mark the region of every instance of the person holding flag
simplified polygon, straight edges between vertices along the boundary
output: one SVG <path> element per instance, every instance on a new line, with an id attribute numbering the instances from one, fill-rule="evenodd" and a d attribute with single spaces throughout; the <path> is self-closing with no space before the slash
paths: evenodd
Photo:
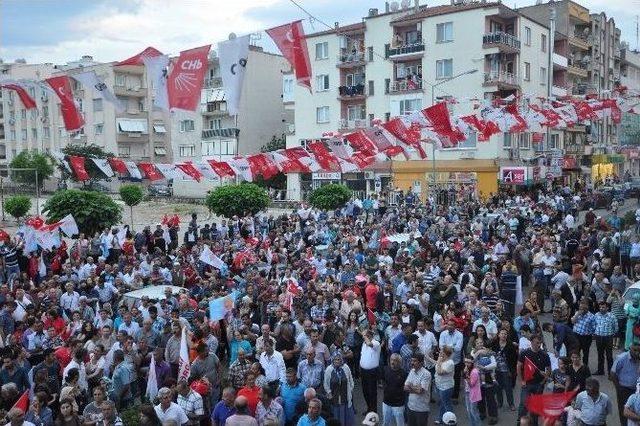
<path id="1" fill-rule="evenodd" d="M 544 383 L 549 376 L 551 371 L 550 359 L 548 353 L 541 348 L 542 339 L 540 335 L 533 335 L 531 338 L 531 347 L 521 352 L 518 360 L 517 369 L 522 375 L 522 384 L 520 400 L 520 404 L 518 412 L 520 417 L 527 414 L 526 402 L 529 395 L 542 394 L 544 389 Z"/>

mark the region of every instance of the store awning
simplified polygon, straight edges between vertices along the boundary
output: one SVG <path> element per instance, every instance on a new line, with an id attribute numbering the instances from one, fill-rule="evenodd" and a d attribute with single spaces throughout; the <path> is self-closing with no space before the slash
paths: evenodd
<path id="1" fill-rule="evenodd" d="M 117 122 L 119 131 L 126 133 L 148 133 L 147 122 L 146 120 L 128 119 L 118 119 Z"/>
<path id="2" fill-rule="evenodd" d="M 164 134 L 166 133 L 166 129 L 163 123 L 158 123 L 160 124 L 154 124 L 153 127 L 155 133 Z"/>
<path id="3" fill-rule="evenodd" d="M 155 155 L 160 156 L 165 156 L 166 154 L 166 149 L 163 147 L 154 147 L 154 151 Z"/>

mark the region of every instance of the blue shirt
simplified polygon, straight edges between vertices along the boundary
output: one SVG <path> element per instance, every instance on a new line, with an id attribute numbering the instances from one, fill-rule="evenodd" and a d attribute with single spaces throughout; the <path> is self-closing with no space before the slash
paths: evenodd
<path id="1" fill-rule="evenodd" d="M 326 422 L 323 418 L 319 416 L 315 421 L 313 421 L 309 418 L 308 414 L 304 414 L 299 420 L 297 424 L 297 426 L 326 426 Z"/>
<path id="2" fill-rule="evenodd" d="M 280 389 L 282 400 L 282 405 L 284 410 L 285 418 L 287 422 L 291 421 L 294 417 L 296 413 L 296 405 L 304 399 L 304 393 L 307 388 L 298 382 L 293 386 L 287 383 L 283 383 Z"/>
<path id="3" fill-rule="evenodd" d="M 450 346 L 453 350 L 453 354 L 452 359 L 456 365 L 462 361 L 461 354 L 463 344 L 463 337 L 462 333 L 456 330 L 451 334 L 447 329 L 440 334 L 439 341 L 439 347 L 442 348 L 445 346 Z"/>
<path id="4" fill-rule="evenodd" d="M 612 404 L 607 394 L 602 393 L 597 397 L 595 401 L 587 393 L 587 391 L 583 391 L 577 395 L 575 403 L 575 408 L 581 411 L 581 420 L 588 425 L 604 425 L 606 422 L 607 415 L 612 412 Z"/>
<path id="5" fill-rule="evenodd" d="M 211 420 L 219 426 L 224 426 L 226 422 L 227 418 L 236 413 L 236 409 L 233 405 L 227 406 L 224 401 L 219 401 L 216 405 L 211 415 Z"/>
<path id="6" fill-rule="evenodd" d="M 595 316 L 590 312 L 586 312 L 588 313 L 582 315 L 578 317 L 574 325 L 574 333 L 581 335 L 593 335 L 595 331 Z"/>
<path id="7" fill-rule="evenodd" d="M 616 374 L 621 387 L 631 388 L 635 390 L 639 376 L 640 360 L 633 361 L 630 356 L 630 352 L 628 351 L 620 354 L 616 357 L 612 366 L 611 373 Z"/>
<path id="8" fill-rule="evenodd" d="M 610 312 L 603 314 L 601 312 L 597 312 L 594 317 L 595 319 L 595 335 L 600 336 L 612 336 L 616 334 L 618 330 L 618 322 L 614 314 Z"/>

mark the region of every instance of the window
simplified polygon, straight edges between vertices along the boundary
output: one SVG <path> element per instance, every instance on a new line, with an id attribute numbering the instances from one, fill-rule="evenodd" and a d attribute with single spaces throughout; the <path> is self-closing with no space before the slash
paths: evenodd
<path id="1" fill-rule="evenodd" d="M 209 129 L 220 129 L 222 128 L 221 121 L 223 120 L 219 119 L 211 119 L 213 120 L 209 120 Z"/>
<path id="2" fill-rule="evenodd" d="M 437 32 L 436 37 L 436 42 L 438 43 L 449 42 L 453 41 L 453 24 L 454 23 L 450 22 L 443 23 L 437 24 L 436 28 Z"/>
<path id="3" fill-rule="evenodd" d="M 471 132 L 466 140 L 462 141 L 457 144 L 456 148 L 460 149 L 461 148 L 476 148 L 477 146 L 477 135 L 475 132 Z"/>
<path id="4" fill-rule="evenodd" d="M 530 46 L 531 44 L 531 28 L 526 26 L 524 28 L 525 35 L 524 33 L 524 41 L 525 45 Z"/>
<path id="5" fill-rule="evenodd" d="M 386 78 L 388 79 L 385 79 L 385 94 L 388 94 L 390 90 L 390 79 Z"/>
<path id="6" fill-rule="evenodd" d="M 37 130 L 36 128 L 32 128 L 31 131 L 32 137 L 33 139 L 37 139 Z"/>
<path id="7" fill-rule="evenodd" d="M 31 98 L 35 98 L 35 88 L 33 87 L 29 87 L 28 90 L 29 94 Z"/>
<path id="8" fill-rule="evenodd" d="M 78 106 L 78 111 L 82 112 L 84 111 L 83 106 L 83 99 L 81 98 L 76 98 L 77 108 Z"/>
<path id="9" fill-rule="evenodd" d="M 138 109 L 140 112 L 144 112 L 145 110 L 144 100 L 143 102 L 142 100 L 138 102 Z"/>
<path id="10" fill-rule="evenodd" d="M 530 63 L 526 62 L 524 62 L 524 80 L 526 81 L 530 81 Z"/>
<path id="11" fill-rule="evenodd" d="M 330 121 L 329 112 L 329 106 L 321 106 L 323 107 L 318 107 L 316 110 L 316 122 L 319 123 L 327 123 Z"/>
<path id="12" fill-rule="evenodd" d="M 321 74 L 316 76 L 316 91 L 320 92 L 329 90 L 329 75 L 323 74 Z"/>
<path id="13" fill-rule="evenodd" d="M 436 79 L 448 78 L 452 77 L 453 73 L 452 63 L 452 59 L 445 59 L 436 61 Z"/>
<path id="14" fill-rule="evenodd" d="M 20 113 L 21 117 L 21 119 L 25 120 L 27 118 L 26 113 L 26 109 L 21 109 Z"/>
<path id="15" fill-rule="evenodd" d="M 46 139 L 50 138 L 50 128 L 45 126 L 44 128 L 43 126 L 43 137 Z"/>
<path id="16" fill-rule="evenodd" d="M 165 156 L 166 154 L 166 149 L 163 147 L 154 147 L 154 154 L 157 156 Z"/>
<path id="17" fill-rule="evenodd" d="M 389 122 L 391 114 L 389 113 L 391 112 L 386 112 L 385 115 L 385 122 Z"/>
<path id="18" fill-rule="evenodd" d="M 65 128 L 63 127 L 59 127 L 58 130 L 58 134 L 60 138 L 66 137 L 67 134 Z"/>
<path id="19" fill-rule="evenodd" d="M 22 129 L 21 132 L 21 140 L 26 142 L 28 134 L 27 129 Z"/>
<path id="20" fill-rule="evenodd" d="M 367 48 L 368 56 L 368 61 L 370 61 L 370 62 L 374 60 L 374 53 L 373 46 L 372 48 L 371 46 Z"/>
<path id="21" fill-rule="evenodd" d="M 546 52 L 547 50 L 547 38 L 546 34 L 541 34 L 541 50 L 542 52 Z"/>
<path id="22" fill-rule="evenodd" d="M 369 96 L 374 95 L 374 82 L 373 80 L 369 80 L 368 83 L 368 94 Z"/>
<path id="23" fill-rule="evenodd" d="M 131 151 L 131 150 L 130 146 L 118 146 L 118 156 L 121 157 L 127 158 L 130 157 Z"/>
<path id="24" fill-rule="evenodd" d="M 190 132 L 195 130 L 195 124 L 194 120 L 183 120 L 181 121 L 180 122 L 180 132 Z"/>
<path id="25" fill-rule="evenodd" d="M 10 111 L 9 113 L 9 117 L 11 120 L 15 120 L 15 111 Z"/>
<path id="26" fill-rule="evenodd" d="M 559 136 L 558 134 L 552 134 L 549 136 L 551 136 L 547 149 L 549 150 L 560 149 Z"/>
<path id="27" fill-rule="evenodd" d="M 316 43 L 316 60 L 328 59 L 328 42 L 324 42 L 322 43 Z"/>
<path id="28" fill-rule="evenodd" d="M 187 145 L 183 146 L 179 146 L 179 155 L 182 157 L 193 157 L 195 154 L 195 145 Z"/>
<path id="29" fill-rule="evenodd" d="M 94 134 L 97 135 L 103 135 L 104 125 L 103 123 L 99 123 L 94 125 Z"/>
<path id="30" fill-rule="evenodd" d="M 124 74 L 116 74 L 115 77 L 115 85 L 118 86 L 125 86 L 126 80 L 126 78 Z"/>
<path id="31" fill-rule="evenodd" d="M 93 101 L 93 111 L 96 112 L 103 111 L 103 99 L 101 98 L 94 98 Z"/>
<path id="32" fill-rule="evenodd" d="M 510 133 L 504 133 L 503 146 L 504 149 L 511 149 L 512 145 L 511 138 L 512 134 Z"/>
<path id="33" fill-rule="evenodd" d="M 518 136 L 518 141 L 520 149 L 522 149 L 526 150 L 531 149 L 531 145 L 530 134 L 528 133 L 520 133 Z"/>
<path id="34" fill-rule="evenodd" d="M 422 108 L 422 99 L 406 99 L 400 101 L 400 115 L 406 115 L 419 110 Z"/>
<path id="35" fill-rule="evenodd" d="M 546 85 L 547 83 L 547 70 L 545 67 L 541 67 L 540 70 L 540 84 L 542 85 Z"/>
<path id="36" fill-rule="evenodd" d="M 351 105 L 347 107 L 347 119 L 350 120 L 356 120 L 365 119 L 366 115 L 366 109 L 365 105 Z"/>
<path id="37" fill-rule="evenodd" d="M 16 139 L 16 131 L 12 129 L 11 131 L 10 129 L 10 139 L 11 141 L 15 141 Z"/>

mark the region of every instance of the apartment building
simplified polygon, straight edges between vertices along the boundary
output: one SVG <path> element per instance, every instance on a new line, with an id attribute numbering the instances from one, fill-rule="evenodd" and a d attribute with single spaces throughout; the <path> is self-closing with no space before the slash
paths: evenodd
<path id="1" fill-rule="evenodd" d="M 627 113 L 623 113 L 621 123 L 618 129 L 619 142 L 626 159 L 624 168 L 634 176 L 640 176 L 640 149 L 637 148 L 640 143 L 640 115 Z M 623 42 L 621 51 L 620 72 L 620 84 L 631 91 L 640 92 L 640 51 L 635 50 L 630 50 L 627 44 Z"/>
<path id="2" fill-rule="evenodd" d="M 270 141 L 273 136 L 279 137 L 288 131 L 287 120 L 291 121 L 292 110 L 286 112 L 283 94 L 283 76 L 291 73 L 291 67 L 283 56 L 265 52 L 262 47 L 251 45 L 249 53 L 241 97 L 239 114 L 235 117 L 228 114 L 220 70 L 219 60 L 214 51 L 210 57 L 208 72 L 201 98 L 201 120 L 195 124 L 195 134 L 201 134 L 200 146 L 197 147 L 197 156 L 207 159 L 225 160 L 239 154 L 251 154 L 260 152 L 260 148 Z M 179 150 L 185 149 L 184 141 L 182 141 Z M 179 160 L 183 155 L 177 155 Z"/>
<path id="3" fill-rule="evenodd" d="M 334 29 L 308 35 L 307 40 L 313 71 L 312 94 L 297 87 L 295 91 L 295 133 L 287 138 L 287 146 L 303 146 L 310 140 L 321 139 L 324 132 L 339 130 L 345 132 L 368 126 L 373 118 L 384 119 L 413 112 L 444 98 L 457 98 L 458 102 L 449 106 L 454 114 L 472 113 L 474 102 L 469 98 L 488 99 L 522 93 L 546 95 L 549 66 L 547 27 L 498 2 L 481 1 L 430 7 L 388 4 L 383 13 L 373 8 L 361 22 L 342 26 L 337 23 Z M 450 187 L 485 195 L 496 191 L 500 166 L 521 165 L 535 155 L 531 134 L 520 135 L 497 135 L 479 145 L 474 137 L 455 148 L 438 150 L 435 155 L 436 172 L 434 177 L 431 161 L 395 161 L 387 163 L 388 169 L 346 174 L 332 173 L 288 176 L 288 197 L 302 197 L 306 190 L 331 181 L 342 181 L 357 191 L 377 190 L 391 186 L 417 192 L 424 196 L 435 179 L 438 187 Z"/>

